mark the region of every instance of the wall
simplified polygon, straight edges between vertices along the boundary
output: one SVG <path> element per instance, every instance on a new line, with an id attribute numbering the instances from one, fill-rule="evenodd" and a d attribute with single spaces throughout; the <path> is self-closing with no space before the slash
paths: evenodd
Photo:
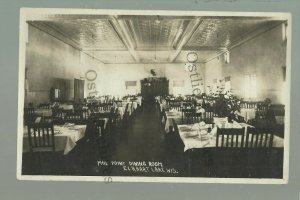
<path id="1" fill-rule="evenodd" d="M 82 62 L 81 70 L 81 74 L 83 74 L 83 77 L 82 77 L 85 81 L 85 89 L 84 94 L 85 98 L 89 96 L 96 96 L 103 93 L 104 91 L 104 87 L 102 86 L 106 85 L 104 78 L 105 75 L 102 72 L 104 68 L 104 64 L 99 62 L 97 59 L 94 59 L 89 56 L 85 54 L 81 54 L 81 59 L 82 57 L 81 64 Z"/>
<path id="2" fill-rule="evenodd" d="M 167 77 L 169 80 L 169 94 L 192 94 L 193 91 L 190 80 L 190 72 L 186 72 L 184 69 L 185 63 L 176 64 L 172 64 L 158 63 L 156 64 L 105 64 L 101 71 L 105 83 L 102 89 L 104 95 L 119 95 L 123 96 L 131 92 L 125 89 L 125 81 L 137 81 L 136 93 L 140 93 L 141 88 L 140 84 L 140 80 L 145 78 L 152 77 L 150 70 L 153 69 L 158 72 L 157 76 L 162 77 Z M 173 80 L 185 80 L 184 87 L 179 87 L 173 88 Z M 198 64 L 197 69 L 202 76 L 204 76 L 204 64 Z"/>
<path id="3" fill-rule="evenodd" d="M 190 79 L 191 72 L 184 71 L 185 63 L 175 64 L 167 64 L 163 63 L 151 64 L 103 64 L 97 60 L 83 53 L 71 46 L 66 44 L 50 35 L 28 24 L 28 41 L 26 50 L 27 86 L 26 104 L 31 102 L 35 105 L 50 101 L 50 89 L 57 86 L 59 80 L 67 83 L 66 90 L 66 96 L 67 100 L 73 100 L 74 96 L 74 78 L 85 79 L 85 97 L 89 96 L 106 95 L 124 96 L 130 93 L 140 93 L 140 80 L 152 76 L 149 70 L 154 69 L 159 77 L 167 77 L 169 80 L 169 90 L 170 94 L 192 94 L 193 90 Z M 130 90 L 126 90 L 125 81 L 137 81 L 137 87 Z M 184 80 L 184 87 L 173 87 L 173 80 L 179 81 Z M 204 64 L 197 64 L 197 71 L 204 77 Z"/>
<path id="4" fill-rule="evenodd" d="M 180 94 L 185 95 L 189 95 L 193 94 L 194 89 L 199 89 L 203 90 L 205 85 L 204 80 L 205 75 L 204 68 L 204 64 L 200 63 L 196 63 L 196 71 L 189 72 L 191 71 L 185 69 L 185 67 L 190 65 L 187 63 L 180 63 L 182 64 L 170 65 L 166 65 L 166 77 L 170 80 L 169 82 L 170 94 L 174 94 L 175 95 Z M 176 80 L 184 80 L 184 87 L 173 87 L 173 81 Z M 192 80 L 191 77 L 190 78 L 191 74 L 195 74 L 195 72 L 196 72 L 200 75 L 198 77 L 194 76 L 192 76 Z M 198 80 L 201 79 L 204 81 L 196 81 L 195 80 Z M 194 84 L 192 84 L 191 80 L 195 81 L 192 83 Z M 201 85 L 202 82 L 203 85 Z M 197 91 L 194 92 L 197 93 Z M 197 86 L 196 85 L 200 84 Z"/>
<path id="5" fill-rule="evenodd" d="M 31 102 L 37 105 L 41 103 L 50 101 L 50 91 L 51 87 L 55 87 L 59 80 L 63 80 L 66 84 L 66 96 L 67 100 L 73 100 L 74 96 L 74 78 L 84 78 L 84 72 L 89 66 L 102 65 L 98 62 L 92 61 L 90 57 L 85 58 L 85 62 L 88 64 L 83 64 L 80 60 L 80 51 L 66 44 L 46 33 L 28 24 L 28 41 L 26 51 L 26 62 L 25 66 L 27 69 L 27 83 L 25 87 L 27 88 L 27 96 L 25 104 Z"/>
<path id="6" fill-rule="evenodd" d="M 218 79 L 223 78 L 227 76 L 231 76 L 231 86 L 234 93 L 240 97 L 244 98 L 245 89 L 244 75 L 254 73 L 257 77 L 257 98 L 252 100 L 263 100 L 266 98 L 270 98 L 273 103 L 284 103 L 284 94 L 285 90 L 284 88 L 285 84 L 283 80 L 283 71 L 282 67 L 286 65 L 286 42 L 283 41 L 282 36 L 282 26 L 280 25 L 250 40 L 245 43 L 230 50 L 230 64 L 225 64 L 223 55 L 210 61 L 205 64 L 206 74 L 206 84 L 211 85 L 213 79 L 217 78 Z"/>

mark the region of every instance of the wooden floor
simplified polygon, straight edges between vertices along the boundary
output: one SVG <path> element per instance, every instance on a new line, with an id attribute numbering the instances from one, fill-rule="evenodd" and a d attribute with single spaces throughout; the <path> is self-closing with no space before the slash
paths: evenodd
<path id="1" fill-rule="evenodd" d="M 269 169 L 270 165 L 264 166 L 259 166 L 259 170 L 255 169 L 251 171 L 236 172 L 245 166 L 238 161 L 238 163 L 231 163 L 232 166 L 223 166 L 227 164 L 215 162 L 213 160 L 221 161 L 224 156 L 224 152 L 217 152 L 205 149 L 194 151 L 183 152 L 183 145 L 179 139 L 174 137 L 174 133 L 170 133 L 166 134 L 162 125 L 158 108 L 155 104 L 151 102 L 140 107 L 126 123 L 118 125 L 115 129 L 110 130 L 106 138 L 100 141 L 81 141 L 77 145 L 67 156 L 49 155 L 36 158 L 29 154 L 23 154 L 23 174 L 71 175 L 106 176 L 140 176 L 183 177 L 187 176 L 196 177 L 220 177 L 271 178 L 282 178 L 282 164 L 283 154 L 282 149 L 278 151 L 274 152 L 276 159 L 272 161 L 271 165 L 276 167 Z M 128 162 L 146 163 L 148 167 L 150 161 L 153 167 L 145 169 L 142 164 L 137 168 L 128 167 Z M 164 166 L 161 172 L 160 162 Z M 256 166 L 260 161 L 252 163 Z M 44 170 L 37 170 L 36 164 L 38 167 Z M 235 156 L 229 153 L 229 157 Z M 110 163 L 116 161 L 113 165 Z M 103 163 L 109 163 L 107 166 Z M 99 167 L 98 161 L 101 163 Z"/>

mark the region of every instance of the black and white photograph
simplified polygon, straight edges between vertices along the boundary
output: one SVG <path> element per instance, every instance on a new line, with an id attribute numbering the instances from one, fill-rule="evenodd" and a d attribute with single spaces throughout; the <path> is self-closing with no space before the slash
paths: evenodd
<path id="1" fill-rule="evenodd" d="M 129 10 L 22 8 L 20 14 L 18 121 L 17 178 L 21 180 L 48 180 L 130 182 L 230 183 L 275 184 L 283 184 L 288 182 L 289 168 L 291 45 L 291 17 L 290 13 L 272 12 L 242 12 Z"/>

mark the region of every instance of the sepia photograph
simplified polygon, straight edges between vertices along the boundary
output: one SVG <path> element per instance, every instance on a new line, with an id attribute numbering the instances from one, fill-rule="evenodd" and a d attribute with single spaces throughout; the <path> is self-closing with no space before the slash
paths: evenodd
<path id="1" fill-rule="evenodd" d="M 270 12 L 236 12 L 137 10 L 67 9 L 33 8 L 21 8 L 20 15 L 18 125 L 17 166 L 17 178 L 21 180 L 55 180 L 121 182 L 168 182 L 191 183 L 221 183 L 284 184 L 288 182 L 289 166 L 291 46 L 291 17 L 290 13 Z"/>

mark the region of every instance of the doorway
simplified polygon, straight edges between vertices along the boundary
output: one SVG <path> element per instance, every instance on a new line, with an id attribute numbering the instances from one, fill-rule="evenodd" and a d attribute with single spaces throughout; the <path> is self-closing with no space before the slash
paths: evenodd
<path id="1" fill-rule="evenodd" d="M 165 96 L 169 94 L 169 82 L 166 78 L 162 77 L 163 78 L 158 78 L 154 77 L 156 78 L 146 78 L 142 80 L 141 81 L 141 95 L 142 95 L 144 100 L 148 102 L 154 102 L 155 98 L 155 96 Z"/>

